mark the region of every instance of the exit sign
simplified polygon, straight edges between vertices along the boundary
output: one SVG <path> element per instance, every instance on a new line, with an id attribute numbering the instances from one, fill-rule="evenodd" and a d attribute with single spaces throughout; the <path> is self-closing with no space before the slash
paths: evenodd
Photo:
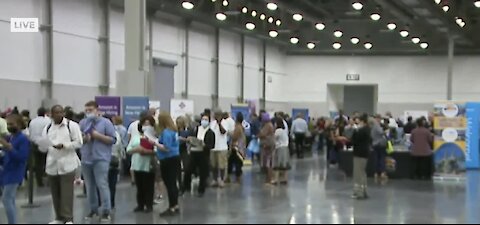
<path id="1" fill-rule="evenodd" d="M 346 80 L 349 81 L 360 81 L 360 74 L 347 74 L 346 76 Z"/>

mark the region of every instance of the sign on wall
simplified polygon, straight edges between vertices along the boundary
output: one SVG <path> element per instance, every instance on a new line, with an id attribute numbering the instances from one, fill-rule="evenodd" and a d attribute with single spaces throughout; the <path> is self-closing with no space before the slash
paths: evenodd
<path id="1" fill-rule="evenodd" d="M 467 121 L 466 144 L 466 169 L 479 169 L 480 167 L 480 108 L 480 103 L 467 103 L 466 110 Z"/>
<path id="2" fill-rule="evenodd" d="M 148 110 L 149 108 L 149 98 L 147 97 L 123 97 L 123 112 L 124 126 L 127 127 L 134 121 L 138 120 L 141 113 Z"/>
<path id="3" fill-rule="evenodd" d="M 245 104 L 240 104 L 242 105 L 231 105 L 231 117 L 236 120 L 236 117 L 238 113 L 242 113 L 243 116 L 245 121 L 250 121 L 250 110 L 249 105 Z"/>
<path id="4" fill-rule="evenodd" d="M 194 102 L 191 100 L 176 99 L 172 99 L 170 103 L 171 105 L 170 104 L 171 115 L 174 120 L 179 117 L 182 116 L 188 116 L 186 115 L 193 116 L 194 114 Z"/>
<path id="5" fill-rule="evenodd" d="M 360 81 L 360 74 L 347 74 L 346 76 L 346 80 L 349 81 Z"/>
<path id="6" fill-rule="evenodd" d="M 309 109 L 305 109 L 295 108 L 293 109 L 292 110 L 292 118 L 296 118 L 300 113 L 302 114 L 304 119 L 308 122 L 309 120 Z"/>
<path id="7" fill-rule="evenodd" d="M 117 96 L 96 96 L 95 99 L 99 107 L 99 110 L 102 115 L 115 116 L 119 116 L 121 113 L 121 98 Z"/>

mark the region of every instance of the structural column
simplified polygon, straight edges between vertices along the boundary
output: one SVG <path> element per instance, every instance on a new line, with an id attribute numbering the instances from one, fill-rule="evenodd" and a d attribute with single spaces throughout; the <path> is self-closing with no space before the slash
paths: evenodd
<path id="1" fill-rule="evenodd" d="M 99 84 L 100 93 L 103 95 L 108 95 L 110 86 L 110 0 L 104 0 L 99 2 L 102 10 L 102 23 L 100 35 L 98 39 L 101 45 L 102 59 L 102 71 L 101 69 L 102 79 L 100 86 Z"/>
<path id="2" fill-rule="evenodd" d="M 45 61 L 44 59 L 45 67 L 45 78 L 41 80 L 41 83 L 44 88 L 45 92 L 45 97 L 42 101 L 42 105 L 45 107 L 50 107 L 54 104 L 53 95 L 53 81 L 54 77 L 53 72 L 53 45 L 52 22 L 52 0 L 45 0 L 44 9 L 43 20 L 40 29 L 43 33 L 45 50 Z"/>
<path id="3" fill-rule="evenodd" d="M 220 49 L 220 32 L 219 28 L 216 28 L 215 33 L 215 57 L 216 58 L 212 59 L 212 63 L 214 63 L 214 72 L 214 93 L 212 96 L 212 107 L 215 109 L 219 107 L 219 69 L 220 63 L 219 65 Z"/>
<path id="4" fill-rule="evenodd" d="M 241 78 L 240 85 L 240 101 L 242 104 L 245 100 L 245 36 L 243 33 L 241 36 L 241 62 L 239 66 L 240 68 L 240 74 Z"/>
<path id="5" fill-rule="evenodd" d="M 261 109 L 266 109 L 266 85 L 267 81 L 266 66 L 267 50 L 267 46 L 266 41 L 263 41 L 263 55 L 262 53 L 263 59 L 263 68 L 261 68 L 263 80 L 262 78 L 262 96 L 260 101 L 260 105 Z"/>
<path id="6" fill-rule="evenodd" d="M 185 73 L 184 71 L 185 76 L 184 83 L 185 81 L 184 92 L 182 93 L 182 97 L 186 99 L 188 98 L 189 94 L 189 62 L 190 52 L 189 54 L 190 38 L 189 34 L 190 32 L 190 26 L 191 22 L 192 21 L 189 20 L 185 21 L 185 51 L 183 55 L 184 57 L 184 67 Z"/>
<path id="7" fill-rule="evenodd" d="M 448 65 L 447 84 L 447 100 L 453 100 L 453 69 L 454 63 L 453 61 L 454 59 L 455 41 L 453 37 L 449 37 L 448 54 Z"/>

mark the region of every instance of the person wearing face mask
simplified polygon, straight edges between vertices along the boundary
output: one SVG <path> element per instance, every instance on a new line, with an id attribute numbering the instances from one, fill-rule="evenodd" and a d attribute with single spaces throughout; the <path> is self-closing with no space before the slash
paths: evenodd
<path id="1" fill-rule="evenodd" d="M 140 136 L 133 136 L 127 148 L 127 153 L 132 155 L 132 161 L 131 168 L 134 172 L 135 182 L 137 189 L 137 193 L 136 197 L 137 201 L 137 206 L 134 210 L 135 213 L 142 212 L 151 213 L 153 209 L 154 189 L 155 173 L 152 161 L 156 155 L 152 145 L 150 146 L 146 146 L 144 141 L 141 140 L 156 138 L 155 129 L 154 130 L 155 119 L 151 116 L 147 116 L 140 119 L 138 129 Z"/>
<path id="2" fill-rule="evenodd" d="M 0 136 L 0 143 L 3 156 L 0 157 L 3 161 L 3 166 L 0 170 L 0 186 L 2 190 L 2 200 L 5 210 L 7 219 L 9 224 L 16 224 L 17 222 L 16 211 L 17 207 L 15 202 L 17 190 L 24 177 L 26 170 L 26 165 L 30 150 L 30 142 L 26 136 L 20 131 L 23 124 L 22 116 L 16 115 L 11 115 L 6 118 L 8 132 L 12 135 L 7 140 Z"/>
<path id="3" fill-rule="evenodd" d="M 196 130 L 196 131 L 192 136 L 188 137 L 188 143 L 191 145 L 190 166 L 187 167 L 188 169 L 185 174 L 183 192 L 188 193 L 191 189 L 191 181 L 192 175 L 195 171 L 199 171 L 200 182 L 198 189 L 198 197 L 203 197 L 207 186 L 207 182 L 209 171 L 209 164 L 210 154 L 211 150 L 215 147 L 215 134 L 210 128 L 210 117 L 207 115 L 202 115 L 201 123 Z"/>
<path id="4" fill-rule="evenodd" d="M 99 116 L 98 105 L 95 101 L 91 101 L 85 104 L 85 112 L 88 117 L 80 121 L 80 127 L 83 134 L 83 141 L 84 143 L 81 149 L 82 172 L 85 179 L 88 201 L 89 199 L 90 212 L 85 219 L 90 220 L 94 217 L 98 216 L 100 207 L 97 190 L 100 195 L 102 209 L 100 221 L 106 223 L 111 221 L 110 213 L 111 207 L 110 191 L 108 181 L 108 173 L 112 156 L 112 148 L 117 140 L 114 126 L 110 120 Z"/>

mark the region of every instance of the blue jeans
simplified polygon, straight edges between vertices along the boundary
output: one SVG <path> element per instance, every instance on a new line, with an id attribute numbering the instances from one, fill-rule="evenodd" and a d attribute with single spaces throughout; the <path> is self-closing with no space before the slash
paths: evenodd
<path id="1" fill-rule="evenodd" d="M 2 200 L 5 210 L 9 225 L 10 224 L 15 224 L 17 223 L 16 212 L 17 211 L 16 206 L 15 200 L 16 198 L 16 193 L 19 185 L 17 184 L 8 184 L 10 185 L 6 185 L 3 187 L 2 196 Z"/>
<path id="2" fill-rule="evenodd" d="M 99 192 L 102 207 L 103 211 L 103 214 L 110 214 L 111 208 L 111 200 L 108 176 L 109 169 L 110 163 L 106 161 L 97 161 L 90 165 L 82 164 L 82 171 L 84 178 L 87 192 L 87 196 L 90 206 L 91 213 L 92 212 L 98 213 L 100 207 L 98 197 Z M 98 188 L 98 194 L 97 192 Z"/>
<path id="3" fill-rule="evenodd" d="M 374 149 L 375 159 L 375 173 L 379 175 L 386 172 L 386 165 L 385 160 L 387 155 L 386 151 L 386 147 L 382 147 L 374 146 L 373 149 Z"/>

